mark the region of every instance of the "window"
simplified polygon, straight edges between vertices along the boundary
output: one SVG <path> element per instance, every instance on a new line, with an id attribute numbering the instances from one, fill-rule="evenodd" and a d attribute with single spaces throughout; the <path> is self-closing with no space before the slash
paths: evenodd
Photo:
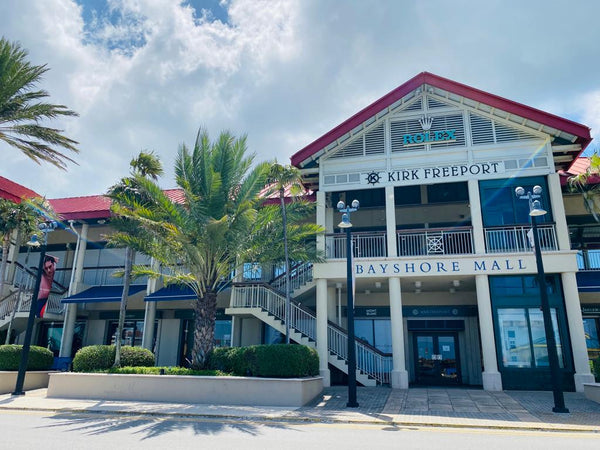
<path id="1" fill-rule="evenodd" d="M 42 322 L 40 326 L 40 331 L 38 335 L 37 344 L 39 346 L 47 348 L 52 351 L 55 357 L 59 356 L 63 332 L 63 323 Z M 73 358 L 75 354 L 83 345 L 83 339 L 85 327 L 85 322 L 76 322 L 74 329 L 71 356 Z"/>
<path id="2" fill-rule="evenodd" d="M 391 327 L 391 323 L 389 319 L 355 319 L 355 336 L 367 342 L 374 347 L 384 353 L 392 353 Z"/>
<path id="3" fill-rule="evenodd" d="M 344 201 L 346 204 L 350 204 L 355 199 L 360 202 L 360 208 L 377 207 L 385 207 L 385 188 L 379 188 L 377 189 L 370 189 L 356 190 L 344 192 L 333 192 L 331 198 L 333 208 L 335 208 L 340 199 Z"/>
<path id="4" fill-rule="evenodd" d="M 124 323 L 121 339 L 121 345 L 136 346 L 141 346 L 143 341 L 143 337 L 144 321 L 126 320 Z M 108 333 L 107 344 L 111 345 L 115 345 L 116 339 L 116 334 L 118 326 L 118 321 L 110 321 Z"/>
<path id="5" fill-rule="evenodd" d="M 413 205 L 417 205 L 421 204 L 421 190 L 419 185 L 413 185 L 415 186 L 394 187 L 394 200 L 396 206 Z"/>
<path id="6" fill-rule="evenodd" d="M 540 200 L 543 207 L 548 213 L 542 216 L 538 216 L 538 223 L 545 222 L 552 222 L 552 216 L 548 193 L 547 183 L 545 177 L 528 177 L 521 178 L 498 180 L 491 180 L 479 181 L 483 220 L 485 227 L 496 226 L 522 224 L 530 224 L 529 209 L 528 201 L 517 198 L 514 191 L 517 186 L 521 186 L 527 191 L 531 191 L 534 185 L 540 185 L 543 189 Z"/>
<path id="7" fill-rule="evenodd" d="M 594 360 L 600 357 L 600 342 L 599 338 L 600 332 L 600 318 L 584 318 L 583 320 L 586 343 L 588 354 L 590 360 Z"/>
<path id="8" fill-rule="evenodd" d="M 530 368 L 535 367 L 549 367 L 549 362 L 542 310 L 538 308 L 502 308 L 497 310 L 500 339 L 502 363 L 504 367 Z M 564 367 L 564 360 L 558 325 L 556 309 L 552 307 L 551 312 L 560 368 Z"/>
<path id="9" fill-rule="evenodd" d="M 460 182 L 458 183 L 449 183 L 429 185 L 427 187 L 428 199 L 428 203 L 438 203 L 461 202 L 469 202 L 468 186 L 467 182 Z"/>
<path id="10" fill-rule="evenodd" d="M 182 321 L 181 340 L 181 349 L 179 359 L 179 364 L 185 367 L 190 367 L 192 359 L 194 320 L 192 319 L 185 319 Z M 231 318 L 215 320 L 215 329 L 214 340 L 213 342 L 215 347 L 227 347 L 231 346 Z M 217 317 L 230 317 L 224 315 L 222 312 L 217 311 Z"/>

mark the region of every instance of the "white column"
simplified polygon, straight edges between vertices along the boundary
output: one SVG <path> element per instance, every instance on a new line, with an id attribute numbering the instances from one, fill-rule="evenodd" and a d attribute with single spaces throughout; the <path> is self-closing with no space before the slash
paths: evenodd
<path id="1" fill-rule="evenodd" d="M 16 271 L 16 264 L 19 254 L 20 242 L 21 238 L 21 234 L 19 230 L 15 230 L 10 240 L 12 242 L 9 248 L 7 259 L 10 263 L 7 268 L 6 280 L 6 284 L 10 285 L 14 285 L 14 279 Z"/>
<path id="2" fill-rule="evenodd" d="M 405 363 L 404 340 L 404 333 L 402 307 L 400 277 L 391 277 L 389 280 L 389 294 L 392 338 L 393 366 L 391 377 L 391 387 L 397 389 L 408 389 L 408 374 Z"/>
<path id="3" fill-rule="evenodd" d="M 469 202 L 471 214 L 471 219 L 473 231 L 474 250 L 476 254 L 485 254 L 485 240 L 483 223 L 479 187 L 478 180 L 470 179 L 468 182 Z"/>
<path id="4" fill-rule="evenodd" d="M 482 374 L 484 390 L 491 391 L 502 391 L 502 386 L 501 375 L 498 370 L 494 333 L 493 320 L 489 287 L 488 275 L 475 275 L 479 322 L 484 370 Z"/>
<path id="5" fill-rule="evenodd" d="M 152 351 L 154 350 L 152 345 L 154 338 L 154 326 L 156 318 L 156 313 L 157 301 L 145 301 L 145 308 L 144 325 L 143 334 L 143 347 Z M 157 291 L 158 283 L 159 280 L 155 278 L 149 278 L 147 282 L 147 290 L 146 288 L 147 296 Z M 158 271 L 159 265 L 153 257 L 150 263 L 152 270 Z"/>
<path id="6" fill-rule="evenodd" d="M 319 190 L 316 194 L 317 203 L 316 208 L 316 224 L 326 228 L 326 219 L 325 215 L 326 209 L 325 192 Z M 316 243 L 317 251 L 325 252 L 325 236 L 322 234 L 318 234 L 316 239 Z"/>
<path id="7" fill-rule="evenodd" d="M 68 291 L 69 295 L 73 295 L 79 292 L 79 287 L 82 283 L 83 275 L 84 259 L 87 246 L 87 238 L 89 226 L 86 222 L 82 226 L 81 232 L 78 238 L 78 244 L 76 247 L 76 254 L 73 263 L 74 276 L 72 276 L 72 281 Z M 71 357 L 74 328 L 77 315 L 77 309 L 78 305 L 75 303 L 68 303 L 66 309 L 63 325 L 63 331 L 59 356 L 62 357 Z"/>
<path id="8" fill-rule="evenodd" d="M 332 286 L 327 288 L 327 297 L 328 301 L 327 305 L 328 315 L 328 320 L 335 321 L 336 319 L 336 311 L 337 301 L 336 292 L 336 288 Z"/>
<path id="9" fill-rule="evenodd" d="M 316 326 L 317 350 L 319 357 L 319 366 L 320 374 L 323 378 L 323 385 L 326 387 L 330 386 L 330 372 L 328 368 L 328 339 L 327 316 L 328 296 L 327 279 L 320 278 L 316 280 Z"/>
<path id="10" fill-rule="evenodd" d="M 566 216 L 560 182 L 559 173 L 554 173 L 549 175 L 547 180 L 550 200 L 553 214 L 553 219 L 555 223 L 558 247 L 559 250 L 571 250 L 570 244 L 568 228 L 566 220 Z M 549 208 L 551 205 L 542 205 L 542 208 Z"/>
<path id="11" fill-rule="evenodd" d="M 394 186 L 385 186 L 386 210 L 386 227 L 387 243 L 388 257 L 394 257 L 398 256 L 397 248 L 396 225 L 395 203 L 394 190 Z"/>
<path id="12" fill-rule="evenodd" d="M 561 273 L 566 310 L 567 319 L 569 328 L 571 345 L 575 369 L 575 373 L 574 378 L 576 391 L 583 392 L 583 383 L 594 383 L 594 377 L 591 373 L 589 364 L 582 317 L 577 285 L 576 276 L 574 272 Z"/>

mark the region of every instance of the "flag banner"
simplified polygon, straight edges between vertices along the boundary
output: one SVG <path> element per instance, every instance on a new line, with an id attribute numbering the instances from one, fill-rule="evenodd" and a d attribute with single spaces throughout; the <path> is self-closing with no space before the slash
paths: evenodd
<path id="1" fill-rule="evenodd" d="M 533 229 L 531 227 L 527 233 L 527 237 L 529 241 L 531 247 L 534 248 L 535 248 L 535 242 L 533 233 Z"/>
<path id="2" fill-rule="evenodd" d="M 36 313 L 36 317 L 43 318 L 45 314 L 48 300 L 51 290 L 58 260 L 57 257 L 50 255 L 45 255 L 43 265 L 43 271 L 40 282 L 40 286 L 37 298 L 36 307 L 37 305 Z"/>

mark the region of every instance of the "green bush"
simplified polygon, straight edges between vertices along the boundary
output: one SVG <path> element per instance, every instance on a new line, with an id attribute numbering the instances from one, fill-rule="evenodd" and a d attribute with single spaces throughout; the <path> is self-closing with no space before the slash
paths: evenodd
<path id="1" fill-rule="evenodd" d="M 78 372 L 82 372 L 105 371 L 113 366 L 115 358 L 115 345 L 95 345 L 81 348 L 76 354 L 73 363 L 73 371 Z M 123 346 L 121 349 L 121 366 L 154 366 L 154 356 L 151 351 L 140 347 Z"/>
<path id="2" fill-rule="evenodd" d="M 27 370 L 49 370 L 53 363 L 54 357 L 53 353 L 46 348 L 31 345 L 28 357 Z M 18 370 L 21 358 L 22 350 L 22 345 L 0 345 L 0 370 L 5 371 L 14 371 Z"/>
<path id="3" fill-rule="evenodd" d="M 245 347 L 221 348 L 214 349 L 209 358 L 209 368 L 231 373 L 240 376 L 290 378 L 312 376 L 318 375 L 319 371 L 318 355 L 315 349 L 300 345 L 275 344 L 277 345 L 260 345 Z"/>
<path id="4" fill-rule="evenodd" d="M 139 374 L 160 375 L 161 370 L 163 370 L 163 375 L 209 376 L 225 376 L 229 374 L 216 370 L 196 370 L 180 367 L 122 367 L 120 368 L 110 368 L 107 373 L 126 374 Z"/>

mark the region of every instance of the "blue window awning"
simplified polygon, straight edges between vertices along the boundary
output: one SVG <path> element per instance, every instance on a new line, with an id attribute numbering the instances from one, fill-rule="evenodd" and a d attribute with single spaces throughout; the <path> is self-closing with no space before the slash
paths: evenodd
<path id="1" fill-rule="evenodd" d="M 108 286 L 94 286 L 74 295 L 62 299 L 60 303 L 92 303 L 115 302 L 120 302 L 123 290 L 123 285 L 110 285 Z M 132 285 L 129 289 L 129 296 L 134 295 L 146 289 L 146 285 Z"/>
<path id="2" fill-rule="evenodd" d="M 600 271 L 581 271 L 576 274 L 578 287 L 578 292 L 600 292 Z"/>
<path id="3" fill-rule="evenodd" d="M 193 290 L 187 286 L 175 285 L 170 285 L 161 289 L 145 297 L 145 301 L 167 301 L 190 300 L 195 300 L 197 297 Z"/>

